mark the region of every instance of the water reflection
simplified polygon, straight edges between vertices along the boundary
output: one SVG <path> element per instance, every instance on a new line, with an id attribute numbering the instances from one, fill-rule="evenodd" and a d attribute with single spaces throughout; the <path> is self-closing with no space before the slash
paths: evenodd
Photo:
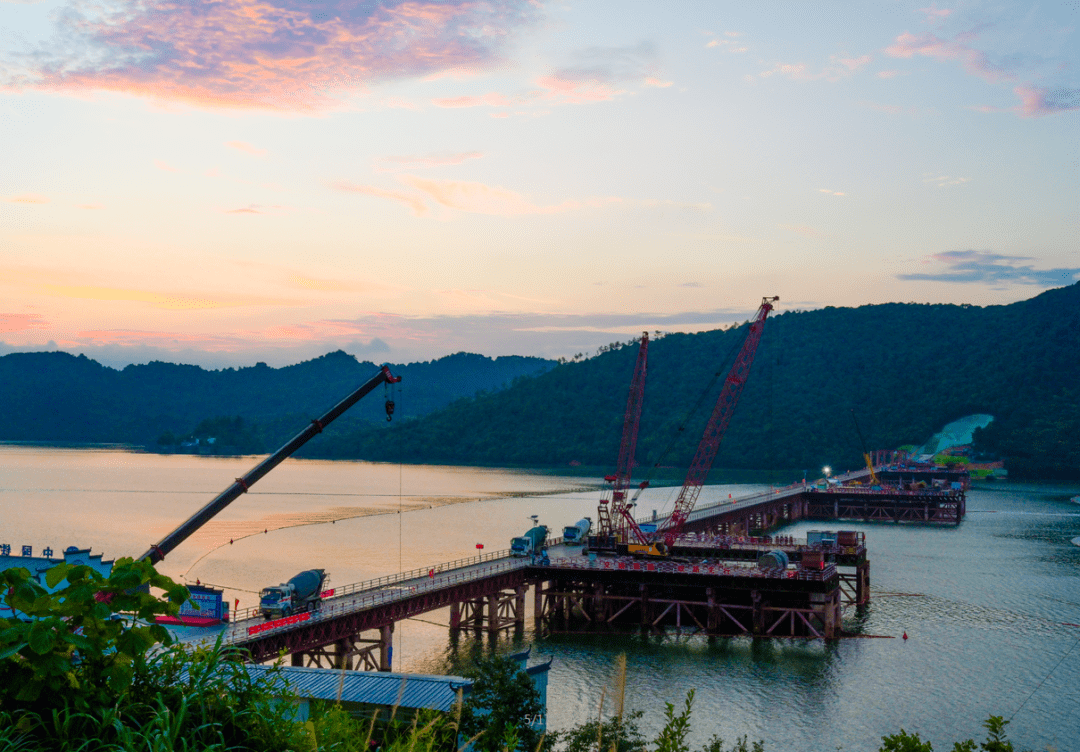
<path id="1" fill-rule="evenodd" d="M 1080 537 L 1080 517 L 1068 500 L 1080 487 L 999 484 L 971 492 L 968 520 L 954 528 L 844 522 L 843 528 L 865 531 L 871 559 L 871 605 L 845 613 L 845 628 L 866 637 L 835 641 L 618 635 L 563 635 L 537 640 L 531 630 L 532 597 L 526 599 L 526 628 L 515 634 L 450 636 L 446 609 L 398 623 L 394 637 L 395 669 L 424 672 L 458 671 L 479 655 L 533 646 L 534 656 L 553 656 L 549 716 L 553 730 L 594 718 L 601 690 L 611 682 L 616 655 L 628 654 L 627 707 L 644 709 L 643 727 L 650 733 L 662 724 L 663 702 L 680 705 L 688 690 L 697 690 L 691 744 L 700 746 L 714 731 L 729 741 L 744 734 L 766 741 L 767 749 L 846 750 L 877 749 L 881 735 L 905 727 L 945 750 L 955 739 L 981 736 L 980 722 L 992 713 L 1008 717 L 1022 707 L 1009 728 L 1018 748 L 1069 747 L 1080 735 L 1080 659 L 1061 660 L 1075 643 L 1080 622 L 1080 551 L 1069 542 Z M 481 543 L 486 551 L 500 550 L 530 525 L 530 514 L 555 529 L 595 511 L 599 487 L 577 477 L 498 470 L 289 460 L 168 557 L 161 569 L 171 576 L 221 585 L 244 606 L 253 605 L 255 592 L 307 568 L 324 567 L 339 585 L 473 555 Z M 59 550 L 74 543 L 112 557 L 139 554 L 255 464 L 253 458 L 215 458 L 0 446 L 0 542 Z M 750 487 L 712 486 L 703 490 L 701 504 L 749 491 Z M 660 489 L 642 508 L 664 508 L 672 490 Z M 801 523 L 783 531 L 795 537 L 831 524 Z"/>

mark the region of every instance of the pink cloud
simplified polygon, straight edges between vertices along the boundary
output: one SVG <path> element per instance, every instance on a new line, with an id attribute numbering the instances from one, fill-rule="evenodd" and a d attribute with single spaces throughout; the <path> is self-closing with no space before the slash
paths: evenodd
<path id="1" fill-rule="evenodd" d="M 50 203 L 51 199 L 48 197 L 41 194 L 31 193 L 25 193 L 12 196 L 6 200 L 11 203 L 28 204 L 45 204 Z"/>
<path id="2" fill-rule="evenodd" d="M 336 190 L 340 191 L 391 199 L 407 206 L 418 216 L 426 213 L 428 209 L 422 198 L 416 195 L 400 191 L 388 190 L 374 186 L 358 184 L 343 180 L 331 182 L 330 187 Z"/>
<path id="3" fill-rule="evenodd" d="M 960 34 L 952 39 L 945 39 L 930 33 L 917 36 L 906 32 L 896 38 L 893 44 L 884 49 L 887 54 L 894 57 L 909 59 L 917 55 L 942 60 L 958 60 L 969 74 L 976 75 L 988 81 L 995 82 L 1009 77 L 1008 72 L 990 62 L 985 54 L 967 44 L 968 40 L 974 39 L 975 35 L 970 33 Z"/>
<path id="4" fill-rule="evenodd" d="M 612 100 L 618 95 L 625 92 L 616 89 L 607 82 L 596 77 L 586 76 L 576 76 L 566 73 L 558 73 L 553 75 L 539 78 L 536 83 L 541 87 L 545 99 L 574 104 Z"/>
<path id="5" fill-rule="evenodd" d="M 488 107 L 509 107 L 516 103 L 504 95 L 492 92 L 488 94 L 479 96 L 463 96 L 451 98 L 440 98 L 432 100 L 433 104 L 439 107 L 448 108 L 465 108 L 485 106 Z"/>
<path id="6" fill-rule="evenodd" d="M 168 172 L 177 173 L 181 171 L 177 168 L 176 168 L 161 160 L 155 160 L 153 164 L 157 169 Z"/>
<path id="7" fill-rule="evenodd" d="M 245 142 L 237 141 L 231 141 L 224 144 L 229 147 L 258 157 L 263 157 L 267 154 L 267 150 L 255 147 L 252 145 Z"/>
<path id="8" fill-rule="evenodd" d="M 1069 88 L 1065 87 L 1051 88 L 1044 88 L 1027 85 L 1015 87 L 1014 92 L 1021 100 L 1019 110 L 1022 115 L 1028 117 L 1037 117 L 1080 109 L 1080 88 Z"/>
<path id="9" fill-rule="evenodd" d="M 505 188 L 474 182 L 424 179 L 413 176 L 402 176 L 401 180 L 424 194 L 437 203 L 445 207 L 470 213 L 506 216 L 538 214 L 554 214 L 586 207 L 593 207 L 617 201 L 617 199 L 607 199 L 580 201 L 567 201 L 554 205 L 539 205 L 532 202 L 519 193 Z"/>
<path id="10" fill-rule="evenodd" d="M 241 207 L 229 210 L 224 210 L 224 213 L 231 214 L 251 214 L 260 215 L 270 213 L 280 213 L 290 207 L 279 205 L 271 205 L 251 204 L 246 207 Z"/>
<path id="11" fill-rule="evenodd" d="M 67 43 L 53 47 L 61 52 L 28 57 L 25 69 L 8 75 L 10 80 L 36 88 L 75 92 L 90 90 L 114 91 L 211 107 L 255 108 L 274 110 L 313 110 L 334 106 L 340 93 L 358 90 L 378 81 L 414 77 L 452 68 L 483 67 L 499 62 L 505 41 L 514 29 L 532 21 L 538 13 L 531 0 L 448 0 L 384 0 L 376 4 L 337 0 L 209 0 L 201 3 L 178 0 L 123 0 L 118 4 L 71 6 L 59 19 Z"/>
<path id="12" fill-rule="evenodd" d="M 197 296 L 167 292 L 166 293 L 144 290 L 81 285 L 42 284 L 37 288 L 45 293 L 58 297 L 106 301 L 143 303 L 159 309 L 182 310 L 210 309 L 270 305 L 298 305 L 297 301 L 284 299 L 245 295 L 207 296 Z"/>
<path id="13" fill-rule="evenodd" d="M 470 160 L 483 158 L 484 154 L 478 151 L 456 153 L 423 155 L 391 156 L 380 158 L 377 170 L 382 171 L 420 169 L 432 168 L 444 166 L 455 166 Z"/>
<path id="14" fill-rule="evenodd" d="M 829 63 L 818 72 L 812 72 L 805 63 L 775 63 L 773 68 L 759 73 L 760 78 L 768 78 L 775 75 L 786 77 L 792 80 L 805 81 L 825 80 L 833 82 L 849 78 L 872 61 L 872 56 L 868 55 L 852 58 L 843 58 L 833 55 L 829 59 Z"/>
<path id="15" fill-rule="evenodd" d="M 644 81 L 644 85 L 657 88 L 667 88 L 673 85 L 673 81 L 665 81 L 653 76 L 647 76 Z"/>
<path id="16" fill-rule="evenodd" d="M 49 324 L 41 315 L 37 314 L 0 313 L 0 332 L 9 332 L 24 331 L 49 328 Z"/>

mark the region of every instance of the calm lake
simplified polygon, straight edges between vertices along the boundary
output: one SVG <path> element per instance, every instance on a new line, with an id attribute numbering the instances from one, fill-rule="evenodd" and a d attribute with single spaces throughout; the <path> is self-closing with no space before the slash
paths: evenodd
<path id="1" fill-rule="evenodd" d="M 548 703 L 550 729 L 564 728 L 595 716 L 601 692 L 612 681 L 617 654 L 628 653 L 627 707 L 645 710 L 644 729 L 653 733 L 662 722 L 664 701 L 680 705 L 688 690 L 695 689 L 692 743 L 700 746 L 715 732 L 729 742 L 744 734 L 765 741 L 767 750 L 877 750 L 882 735 L 905 728 L 947 750 L 954 740 L 982 735 L 981 722 L 990 714 L 1012 717 L 1009 731 L 1018 748 L 1080 750 L 1080 548 L 1069 541 L 1080 536 L 1080 507 L 1067 501 L 1080 486 L 1000 483 L 978 487 L 969 494 L 967 519 L 958 527 L 844 523 L 838 527 L 865 531 L 871 564 L 872 602 L 863 614 L 846 613 L 844 626 L 865 636 L 835 641 L 723 639 L 565 636 L 535 641 L 529 630 L 517 644 L 501 637 L 496 651 L 532 644 L 534 657 L 553 657 Z M 243 607 L 255 605 L 259 588 L 284 581 L 301 569 L 325 567 L 337 586 L 444 561 L 507 548 L 510 538 L 529 528 L 532 514 L 556 531 L 586 515 L 594 517 L 600 486 L 587 479 L 510 470 L 288 460 L 170 555 L 159 568 L 174 579 L 220 586 Z M 0 543 L 59 551 L 73 544 L 111 558 L 139 555 L 256 463 L 258 458 L 218 458 L 140 454 L 110 449 L 65 449 L 0 445 Z M 456 673 L 476 652 L 492 649 L 486 638 L 449 644 L 446 611 L 398 624 L 394 638 L 394 670 L 429 673 Z M 669 506 L 676 490 L 655 488 L 642 496 L 641 511 Z M 699 503 L 758 490 L 756 485 L 706 487 Z M 782 531 L 795 536 L 826 525 L 801 522 Z"/>

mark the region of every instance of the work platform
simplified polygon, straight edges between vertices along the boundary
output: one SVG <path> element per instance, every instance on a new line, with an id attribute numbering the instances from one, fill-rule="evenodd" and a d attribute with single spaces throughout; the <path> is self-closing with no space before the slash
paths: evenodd
<path id="1" fill-rule="evenodd" d="M 292 664 L 391 671 L 393 630 L 397 622 L 443 608 L 449 609 L 449 630 L 499 631 L 525 627 L 528 590 L 533 589 L 535 626 L 542 632 L 614 631 L 675 629 L 713 635 L 840 637 L 842 608 L 869 602 L 869 563 L 863 535 L 826 546 L 762 534 L 770 529 L 799 520 L 855 520 L 959 524 L 965 513 L 964 485 L 948 479 L 931 480 L 928 488 L 909 476 L 908 488 L 867 486 L 868 469 L 843 475 L 823 489 L 801 483 L 696 508 L 685 521 L 686 535 L 675 544 L 670 560 L 639 560 L 628 557 L 589 557 L 555 539 L 549 542 L 547 563 L 497 552 L 350 585 L 327 593 L 320 609 L 269 622 L 249 610 L 223 628 L 223 643 L 245 650 L 253 662 L 264 662 L 290 653 Z M 772 571 L 755 566 L 759 556 L 781 550 L 798 567 Z"/>
<path id="2" fill-rule="evenodd" d="M 550 633 L 674 629 L 708 635 L 798 636 L 831 638 L 840 637 L 841 609 L 840 581 L 835 565 L 829 564 L 818 570 L 770 570 L 738 562 L 689 563 L 612 558 L 569 557 L 551 560 L 550 566 L 529 568 L 535 583 L 535 619 L 538 630 Z"/>

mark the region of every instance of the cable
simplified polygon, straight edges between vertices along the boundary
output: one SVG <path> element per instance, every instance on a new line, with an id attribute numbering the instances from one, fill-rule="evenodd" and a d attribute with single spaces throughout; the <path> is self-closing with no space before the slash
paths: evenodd
<path id="1" fill-rule="evenodd" d="M 1070 648 L 1044 678 L 1035 688 L 1024 701 L 1009 718 L 1007 722 L 1011 722 L 1012 720 L 1041 687 L 1050 677 L 1080 642 L 1079 636 Z"/>
<path id="2" fill-rule="evenodd" d="M 685 429 L 690 418 L 696 414 L 705 398 L 709 396 L 721 376 L 726 375 L 729 369 L 729 363 L 733 360 L 734 356 L 742 347 L 750 332 L 750 328 L 748 325 L 744 334 L 732 347 L 721 362 L 720 368 L 715 372 L 712 378 L 700 394 L 696 401 L 686 413 L 678 426 L 674 435 L 658 459 L 650 467 L 643 482 L 650 483 L 656 471 L 661 465 L 671 451 Z"/>

